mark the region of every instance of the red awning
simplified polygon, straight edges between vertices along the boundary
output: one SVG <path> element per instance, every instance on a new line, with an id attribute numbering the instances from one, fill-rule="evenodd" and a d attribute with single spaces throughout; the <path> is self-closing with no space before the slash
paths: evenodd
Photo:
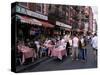
<path id="1" fill-rule="evenodd" d="M 20 22 L 27 23 L 37 25 L 42 26 L 42 24 L 39 20 L 31 18 L 30 17 L 17 15 L 17 17 L 22 21 Z"/>
<path id="2" fill-rule="evenodd" d="M 52 28 L 55 26 L 47 22 L 42 21 L 41 20 L 42 26 Z"/>

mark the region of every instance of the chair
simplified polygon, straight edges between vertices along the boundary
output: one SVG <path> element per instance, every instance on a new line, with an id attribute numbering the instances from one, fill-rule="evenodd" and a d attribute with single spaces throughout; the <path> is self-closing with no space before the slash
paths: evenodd
<path id="1" fill-rule="evenodd" d="M 49 49 L 45 48 L 41 48 L 40 51 L 40 56 L 41 58 L 44 53 L 45 55 L 46 56 L 48 52 L 46 51 Z"/>

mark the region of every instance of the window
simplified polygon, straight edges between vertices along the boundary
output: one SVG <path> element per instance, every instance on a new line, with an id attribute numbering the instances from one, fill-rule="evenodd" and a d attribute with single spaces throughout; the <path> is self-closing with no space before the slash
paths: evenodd
<path id="1" fill-rule="evenodd" d="M 42 13 L 42 6 L 43 8 L 42 4 L 36 4 L 36 12 Z"/>
<path id="2" fill-rule="evenodd" d="M 20 12 L 21 8 L 20 10 L 20 6 L 16 6 L 16 12 Z"/>
<path id="3" fill-rule="evenodd" d="M 18 4 L 23 7 L 28 8 L 28 3 L 21 2 L 21 3 Z"/>

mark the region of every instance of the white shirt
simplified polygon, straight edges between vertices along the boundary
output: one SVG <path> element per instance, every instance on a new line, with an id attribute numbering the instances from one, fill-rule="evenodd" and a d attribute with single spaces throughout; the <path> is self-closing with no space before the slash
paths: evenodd
<path id="1" fill-rule="evenodd" d="M 68 36 L 66 34 L 64 37 L 64 40 L 68 41 L 67 40 Z"/>
<path id="2" fill-rule="evenodd" d="M 82 37 L 81 39 L 81 43 L 83 44 L 84 43 L 84 39 Z"/>
<path id="3" fill-rule="evenodd" d="M 72 39 L 69 39 L 70 46 L 72 46 Z"/>
<path id="4" fill-rule="evenodd" d="M 40 48 L 40 46 L 39 41 L 35 41 L 35 43 L 38 49 Z"/>
<path id="5" fill-rule="evenodd" d="M 90 39 L 90 36 L 87 36 L 88 39 Z"/>
<path id="6" fill-rule="evenodd" d="M 78 45 L 79 39 L 76 37 L 75 37 L 71 40 L 73 41 L 72 44 L 73 47 L 78 47 Z"/>
<path id="7" fill-rule="evenodd" d="M 64 37 L 65 41 L 69 41 L 69 39 L 70 35 L 65 35 Z"/>
<path id="8" fill-rule="evenodd" d="M 98 41 L 97 35 L 96 37 L 95 35 L 92 39 L 91 43 L 92 45 L 92 47 L 97 49 Z"/>
<path id="9" fill-rule="evenodd" d="M 65 43 L 65 39 L 62 39 L 61 42 L 61 44 L 64 44 Z"/>

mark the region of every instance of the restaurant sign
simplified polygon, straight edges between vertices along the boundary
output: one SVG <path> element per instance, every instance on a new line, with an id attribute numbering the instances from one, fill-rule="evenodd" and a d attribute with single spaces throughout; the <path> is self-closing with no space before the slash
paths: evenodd
<path id="1" fill-rule="evenodd" d="M 31 11 L 23 7 L 17 5 L 16 8 L 16 12 L 27 15 L 41 19 L 46 20 L 48 20 L 48 17 L 44 15 Z"/>
<path id="2" fill-rule="evenodd" d="M 67 28 L 71 29 L 73 27 L 71 26 L 58 21 L 56 21 L 56 25 Z"/>
<path id="3" fill-rule="evenodd" d="M 20 6 L 17 6 L 16 4 L 16 12 L 24 14 L 27 14 L 26 9 Z"/>

